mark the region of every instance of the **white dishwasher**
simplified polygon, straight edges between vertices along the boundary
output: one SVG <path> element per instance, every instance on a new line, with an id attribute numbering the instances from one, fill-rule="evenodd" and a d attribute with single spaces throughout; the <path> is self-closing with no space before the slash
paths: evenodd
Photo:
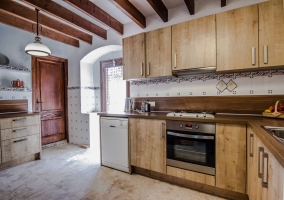
<path id="1" fill-rule="evenodd" d="M 130 173 L 129 158 L 129 147 L 128 124 L 128 118 L 119 118 L 105 117 L 101 117 L 101 147 L 102 161 L 102 165 L 117 169 L 123 171 Z"/>

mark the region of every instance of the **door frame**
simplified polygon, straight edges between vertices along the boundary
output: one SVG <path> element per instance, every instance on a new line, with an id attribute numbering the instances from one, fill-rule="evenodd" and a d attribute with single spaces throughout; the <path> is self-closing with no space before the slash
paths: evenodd
<path id="1" fill-rule="evenodd" d="M 39 88 L 37 88 L 37 83 L 36 81 L 38 70 L 36 66 L 39 61 L 51 62 L 51 64 L 54 60 L 56 62 L 58 61 L 63 63 L 64 73 L 64 77 L 62 77 L 64 80 L 64 105 L 65 125 L 65 136 L 68 143 L 69 143 L 69 134 L 68 115 L 68 60 L 64 58 L 54 57 L 56 56 L 39 57 L 33 56 L 31 57 L 32 65 L 32 111 L 34 112 L 38 112 L 40 111 L 36 111 L 36 97 L 39 92 Z"/>

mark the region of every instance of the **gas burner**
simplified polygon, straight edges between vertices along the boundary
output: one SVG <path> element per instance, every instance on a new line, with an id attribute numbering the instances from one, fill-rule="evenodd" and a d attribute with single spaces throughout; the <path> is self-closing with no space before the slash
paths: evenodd
<path id="1" fill-rule="evenodd" d="M 205 111 L 197 110 L 177 110 L 173 111 L 167 114 L 167 116 L 172 117 L 180 117 L 197 118 L 215 118 L 215 112 L 213 111 L 209 111 L 203 110 Z"/>

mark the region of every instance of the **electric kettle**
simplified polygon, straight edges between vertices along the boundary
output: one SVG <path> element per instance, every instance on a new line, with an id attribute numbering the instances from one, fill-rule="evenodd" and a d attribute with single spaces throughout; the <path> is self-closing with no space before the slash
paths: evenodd
<path id="1" fill-rule="evenodd" d="M 133 110 L 133 102 L 132 98 L 127 97 L 125 100 L 125 106 L 124 110 L 125 112 L 129 112 Z"/>

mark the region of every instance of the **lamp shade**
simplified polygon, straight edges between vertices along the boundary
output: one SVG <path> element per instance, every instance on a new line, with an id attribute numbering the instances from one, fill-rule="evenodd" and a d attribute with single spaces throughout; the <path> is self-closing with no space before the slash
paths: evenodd
<path id="1" fill-rule="evenodd" d="M 25 52 L 28 54 L 36 56 L 49 56 L 51 53 L 50 49 L 45 45 L 40 42 L 40 38 L 36 36 L 35 41 L 36 42 L 28 44 L 25 48 Z"/>

